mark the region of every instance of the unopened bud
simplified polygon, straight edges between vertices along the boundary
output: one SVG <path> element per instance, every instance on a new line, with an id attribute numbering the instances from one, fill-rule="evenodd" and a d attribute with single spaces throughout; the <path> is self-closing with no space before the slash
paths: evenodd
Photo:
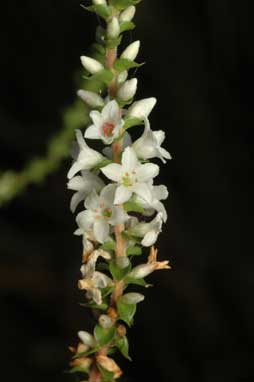
<path id="1" fill-rule="evenodd" d="M 101 326 L 105 329 L 111 328 L 112 327 L 114 322 L 113 321 L 108 315 L 107 315 L 104 314 L 99 317 L 99 322 Z"/>
<path id="2" fill-rule="evenodd" d="M 150 98 L 148 98 L 134 102 L 128 110 L 127 114 L 129 117 L 133 117 L 141 119 L 148 117 L 155 105 L 157 101 L 156 98 L 152 97 Z"/>
<path id="3" fill-rule="evenodd" d="M 129 266 L 130 262 L 129 258 L 126 256 L 120 256 L 116 258 L 116 264 L 119 268 L 123 269 Z"/>
<path id="4" fill-rule="evenodd" d="M 120 99 L 118 100 L 127 101 L 134 97 L 135 94 L 137 90 L 137 81 L 136 77 L 125 82 L 120 88 L 117 93 L 117 97 Z"/>
<path id="5" fill-rule="evenodd" d="M 78 90 L 77 95 L 89 106 L 93 108 L 102 107 L 104 106 L 104 102 L 101 96 L 94 92 L 90 91 L 82 90 Z"/>
<path id="6" fill-rule="evenodd" d="M 107 356 L 101 355 L 97 355 L 96 358 L 97 363 L 105 369 L 113 373 L 114 375 L 113 374 L 114 379 L 118 379 L 121 376 L 122 372 L 118 365 L 117 365 L 115 361 Z"/>
<path id="7" fill-rule="evenodd" d="M 94 5 L 106 5 L 106 0 L 92 0 Z"/>
<path id="8" fill-rule="evenodd" d="M 134 6 L 129 6 L 129 7 L 125 9 L 125 10 L 121 12 L 119 19 L 120 22 L 130 22 L 133 18 L 135 14 L 136 10 L 136 7 Z"/>
<path id="9" fill-rule="evenodd" d="M 94 74 L 104 69 L 103 65 L 98 61 L 90 57 L 86 56 L 81 56 L 81 62 L 83 66 L 89 73 Z"/>
<path id="10" fill-rule="evenodd" d="M 71 367 L 81 367 L 85 369 L 87 369 L 91 366 L 92 362 L 92 359 L 87 357 L 81 357 L 77 358 L 71 361 L 70 364 Z"/>
<path id="11" fill-rule="evenodd" d="M 108 23 L 107 30 L 107 36 L 112 39 L 117 38 L 119 36 L 120 32 L 120 28 L 118 19 L 115 17 L 113 17 L 111 21 Z"/>
<path id="12" fill-rule="evenodd" d="M 128 73 L 126 69 L 125 71 L 124 71 L 120 73 L 119 74 L 117 78 L 118 83 L 119 85 L 123 84 L 126 80 L 128 76 Z"/>
<path id="13" fill-rule="evenodd" d="M 154 271 L 154 265 L 152 264 L 142 264 L 133 268 L 129 275 L 129 277 L 136 279 L 140 279 L 145 277 L 147 276 Z"/>
<path id="14" fill-rule="evenodd" d="M 138 54 L 140 46 L 140 41 L 138 40 L 132 43 L 122 52 L 121 57 L 121 58 L 126 59 L 133 61 L 134 61 Z"/>
<path id="15" fill-rule="evenodd" d="M 93 336 L 89 333 L 85 331 L 79 331 L 78 334 L 78 336 L 82 342 L 86 345 L 91 346 L 89 347 L 94 347 L 96 343 L 95 344 L 95 340 Z"/>
<path id="16" fill-rule="evenodd" d="M 120 301 L 125 304 L 136 304 L 144 300 L 144 295 L 137 293 L 131 292 L 124 295 L 120 298 Z"/>

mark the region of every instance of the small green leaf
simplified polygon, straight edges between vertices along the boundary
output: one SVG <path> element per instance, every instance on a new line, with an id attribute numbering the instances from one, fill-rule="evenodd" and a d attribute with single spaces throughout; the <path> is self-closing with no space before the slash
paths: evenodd
<path id="1" fill-rule="evenodd" d="M 146 283 L 144 279 L 135 279 L 127 276 L 125 279 L 125 283 L 126 285 L 131 284 L 137 285 L 145 287 L 151 286 L 151 285 Z"/>
<path id="2" fill-rule="evenodd" d="M 121 72 L 133 68 L 139 67 L 143 65 L 143 63 L 141 64 L 139 64 L 134 61 L 123 58 L 120 58 L 116 60 L 114 64 L 114 68 L 117 72 Z"/>
<path id="3" fill-rule="evenodd" d="M 95 303 L 80 303 L 79 305 L 83 307 L 94 309 L 102 310 L 105 311 L 108 307 L 109 306 L 105 303 L 103 303 L 99 305 Z"/>
<path id="4" fill-rule="evenodd" d="M 113 240 L 111 240 L 106 242 L 100 246 L 100 249 L 102 249 L 106 251 L 110 251 L 113 250 L 111 251 L 115 250 L 115 241 Z"/>
<path id="5" fill-rule="evenodd" d="M 72 368 L 67 372 L 71 374 L 76 373 L 83 373 L 87 374 L 89 373 L 89 369 L 87 368 L 85 368 L 81 366 L 76 366 Z"/>
<path id="6" fill-rule="evenodd" d="M 128 340 L 126 336 L 122 337 L 116 342 L 116 345 L 124 357 L 131 361 L 131 357 L 129 355 L 129 345 Z"/>
<path id="7" fill-rule="evenodd" d="M 72 358 L 74 359 L 82 357 L 85 357 L 92 354 L 96 353 L 100 348 L 101 347 L 97 346 L 95 347 L 90 349 L 84 352 L 82 352 L 75 354 Z"/>
<path id="8" fill-rule="evenodd" d="M 111 16 L 112 12 L 112 8 L 108 6 L 105 4 L 100 4 L 88 6 L 85 6 L 81 4 L 81 7 L 88 11 L 95 13 L 99 16 L 105 19 L 106 19 Z"/>
<path id="9" fill-rule="evenodd" d="M 103 56 L 105 55 L 106 51 L 104 46 L 98 43 L 93 43 L 95 44 L 92 44 L 91 48 L 95 51 L 102 55 Z"/>
<path id="10" fill-rule="evenodd" d="M 116 332 L 116 328 L 114 326 L 110 328 L 105 329 L 99 325 L 96 325 L 94 331 L 94 336 L 97 342 L 100 346 L 103 346 L 109 343 L 113 340 L 114 337 Z"/>
<path id="11" fill-rule="evenodd" d="M 121 280 L 130 272 L 131 268 L 131 264 L 129 263 L 127 267 L 123 268 L 121 268 L 118 266 L 117 265 L 115 259 L 110 261 L 109 268 L 112 275 L 115 280 Z"/>
<path id="12" fill-rule="evenodd" d="M 142 253 L 142 248 L 138 246 L 133 246 L 135 247 L 130 247 L 128 248 L 126 253 L 128 257 L 129 256 L 132 255 L 136 256 L 137 255 L 141 255 Z"/>
<path id="13" fill-rule="evenodd" d="M 111 287 L 106 287 L 102 289 L 101 288 L 102 298 L 104 298 L 110 294 L 111 294 L 112 290 L 113 292 L 114 286 L 109 286 Z"/>
<path id="14" fill-rule="evenodd" d="M 84 78 L 90 81 L 99 81 L 105 83 L 107 86 L 113 80 L 114 76 L 112 72 L 108 69 L 103 69 L 99 71 L 91 76 Z"/>
<path id="15" fill-rule="evenodd" d="M 143 123 L 141 119 L 134 117 L 127 117 L 124 121 L 124 129 L 126 130 L 134 126 L 141 125 Z"/>
<path id="16" fill-rule="evenodd" d="M 121 23 L 120 26 L 120 32 L 122 33 L 129 30 L 133 30 L 135 28 L 135 24 L 133 22 L 129 21 L 125 21 Z"/>
<path id="17" fill-rule="evenodd" d="M 117 301 L 117 309 L 119 316 L 119 318 L 125 322 L 128 326 L 131 326 L 133 323 L 133 318 L 136 312 L 136 304 L 126 304 L 122 303 L 119 299 L 119 301 Z"/>
<path id="18" fill-rule="evenodd" d="M 104 368 L 98 363 L 97 362 L 97 366 L 101 374 L 102 378 L 102 382 L 112 382 L 114 379 L 114 373 Z"/>
<path id="19" fill-rule="evenodd" d="M 116 38 L 112 39 L 107 39 L 106 42 L 106 47 L 109 48 L 114 48 L 118 46 L 118 44 L 119 46 L 122 40 L 122 36 L 121 35 Z"/>
<path id="20" fill-rule="evenodd" d="M 139 205 L 138 203 L 132 200 L 128 200 L 130 201 L 125 202 L 123 206 L 124 206 L 124 210 L 127 212 L 135 212 L 142 213 L 144 212 L 144 208 Z"/>
<path id="21" fill-rule="evenodd" d="M 142 1 L 140 0 L 111 0 L 111 4 L 116 8 L 119 10 L 123 10 L 132 5 L 135 5 Z"/>

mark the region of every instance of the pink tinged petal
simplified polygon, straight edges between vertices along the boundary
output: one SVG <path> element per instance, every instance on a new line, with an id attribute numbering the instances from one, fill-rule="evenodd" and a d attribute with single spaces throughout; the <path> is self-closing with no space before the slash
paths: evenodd
<path id="1" fill-rule="evenodd" d="M 129 172 L 134 171 L 139 164 L 137 156 L 135 152 L 132 147 L 127 147 L 124 151 L 122 157 L 122 163 L 124 170 L 124 171 Z"/>
<path id="2" fill-rule="evenodd" d="M 109 235 L 109 226 L 108 222 L 104 219 L 99 219 L 101 220 L 96 220 L 94 224 L 93 230 L 95 238 L 99 243 L 104 243 L 107 239 Z"/>
<path id="3" fill-rule="evenodd" d="M 116 190 L 114 202 L 114 204 L 121 204 L 127 201 L 131 198 L 132 194 L 132 190 L 122 185 L 120 185 Z"/>
<path id="4" fill-rule="evenodd" d="M 78 162 L 74 162 L 69 171 L 67 175 L 67 178 L 70 179 L 80 171 L 81 171 L 83 167 L 82 163 Z"/>
<path id="5" fill-rule="evenodd" d="M 113 120 L 117 117 L 120 116 L 120 112 L 119 107 L 116 101 L 115 100 L 111 100 L 103 109 L 102 112 L 102 116 L 104 120 L 109 121 Z"/>
<path id="6" fill-rule="evenodd" d="M 106 207 L 111 206 L 112 206 L 114 200 L 116 188 L 116 184 L 109 184 L 103 188 L 101 192 L 100 197 L 103 201 Z"/>
<path id="7" fill-rule="evenodd" d="M 87 211 L 83 211 L 78 214 L 76 218 L 77 225 L 84 231 L 82 232 L 90 230 L 94 223 L 94 216 L 92 212 L 93 211 L 88 210 Z"/>
<path id="8" fill-rule="evenodd" d="M 140 197 L 148 203 L 151 203 L 152 199 L 152 194 L 150 189 L 146 183 L 137 183 L 132 186 L 133 193 L 134 192 Z"/>
<path id="9" fill-rule="evenodd" d="M 85 132 L 85 138 L 92 139 L 100 139 L 101 137 L 101 132 L 99 127 L 95 125 L 92 125 L 88 127 Z"/>
<path id="10" fill-rule="evenodd" d="M 159 166 L 155 164 L 151 163 L 148 163 L 141 165 L 136 169 L 137 177 L 140 182 L 148 182 L 159 174 Z"/>
<path id="11" fill-rule="evenodd" d="M 153 245 L 157 240 L 158 236 L 158 232 L 156 232 L 153 230 L 151 231 L 150 231 L 146 234 L 141 242 L 142 245 L 146 247 L 149 247 Z"/>
<path id="12" fill-rule="evenodd" d="M 100 199 L 96 191 L 94 189 L 88 196 L 85 201 L 85 208 L 90 209 L 94 209 L 98 208 L 100 203 Z"/>
<path id="13" fill-rule="evenodd" d="M 70 205 L 71 212 L 74 213 L 79 203 L 83 200 L 84 200 L 85 196 L 85 193 L 83 192 L 77 192 L 72 196 L 71 200 Z"/>
<path id="14" fill-rule="evenodd" d="M 122 173 L 122 166 L 118 164 L 113 163 L 101 168 L 102 173 L 108 178 L 116 182 L 120 182 Z"/>

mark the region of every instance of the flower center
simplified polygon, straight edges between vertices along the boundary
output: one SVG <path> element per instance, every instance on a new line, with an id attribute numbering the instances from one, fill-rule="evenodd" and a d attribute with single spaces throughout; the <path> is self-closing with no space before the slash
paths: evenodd
<path id="1" fill-rule="evenodd" d="M 115 127 L 113 123 L 107 122 L 103 124 L 102 129 L 103 135 L 106 137 L 111 137 L 113 135 L 113 131 L 114 127 Z"/>
<path id="2" fill-rule="evenodd" d="M 129 187 L 133 185 L 134 181 L 133 177 L 131 177 L 131 176 L 127 171 L 122 177 L 122 183 L 125 187 Z"/>
<path id="3" fill-rule="evenodd" d="M 106 218 L 110 218 L 112 215 L 112 210 L 109 208 L 107 208 L 102 211 L 102 215 Z"/>

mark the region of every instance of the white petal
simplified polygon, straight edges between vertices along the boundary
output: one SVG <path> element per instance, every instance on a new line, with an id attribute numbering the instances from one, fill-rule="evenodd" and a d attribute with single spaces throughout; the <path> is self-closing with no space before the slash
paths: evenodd
<path id="1" fill-rule="evenodd" d="M 125 211 L 122 207 L 115 206 L 112 210 L 112 216 L 109 222 L 112 225 L 121 224 L 127 221 L 129 218 L 128 214 Z"/>
<path id="2" fill-rule="evenodd" d="M 102 115 L 105 121 L 106 120 L 110 120 L 115 119 L 116 115 L 119 119 L 120 114 L 120 110 L 118 105 L 116 101 L 114 100 L 112 100 L 104 107 L 102 111 Z"/>
<path id="3" fill-rule="evenodd" d="M 163 200 L 167 199 L 168 195 L 168 191 L 166 186 L 162 185 L 157 185 L 159 186 L 153 186 L 153 187 L 152 191 L 153 195 L 154 198 L 159 200 Z"/>
<path id="4" fill-rule="evenodd" d="M 156 130 L 158 131 L 153 131 L 153 133 L 156 139 L 159 146 L 162 144 L 165 139 L 165 132 L 162 130 Z"/>
<path id="5" fill-rule="evenodd" d="M 171 158 L 172 160 L 172 157 L 170 153 L 166 150 L 164 148 L 160 147 L 159 150 L 160 155 L 165 158 L 170 160 Z"/>
<path id="6" fill-rule="evenodd" d="M 101 220 L 96 220 L 94 224 L 93 230 L 95 238 L 98 242 L 103 243 L 105 242 L 109 235 L 109 226 L 108 222 L 104 219 L 99 219 Z"/>
<path id="7" fill-rule="evenodd" d="M 116 188 L 116 184 L 109 184 L 103 188 L 101 192 L 100 197 L 108 208 L 108 205 L 110 208 L 113 204 L 113 203 L 115 195 Z"/>
<path id="8" fill-rule="evenodd" d="M 146 182 L 157 176 L 159 173 L 159 166 L 155 164 L 151 163 L 145 163 L 147 164 L 140 165 L 136 170 L 137 176 L 140 182 Z"/>
<path id="9" fill-rule="evenodd" d="M 151 191 L 147 184 L 145 183 L 136 183 L 132 188 L 133 192 L 134 192 L 143 199 L 147 202 L 150 203 L 152 200 L 152 196 Z"/>
<path id="10" fill-rule="evenodd" d="M 92 226 L 94 222 L 94 216 L 92 212 L 88 210 L 87 210 L 79 213 L 76 218 L 76 221 L 78 225 L 83 231 L 83 232 L 88 230 L 91 229 Z"/>
<path id="11" fill-rule="evenodd" d="M 153 204 L 154 209 L 157 210 L 157 211 L 162 213 L 162 218 L 165 223 L 167 220 L 167 212 L 163 204 L 159 201 L 157 201 L 157 202 Z"/>
<path id="12" fill-rule="evenodd" d="M 71 212 L 74 213 L 79 203 L 83 200 L 84 200 L 85 196 L 85 193 L 81 192 L 77 192 L 72 196 L 71 200 L 70 205 Z"/>
<path id="13" fill-rule="evenodd" d="M 121 204 L 127 201 L 131 198 L 132 194 L 132 190 L 128 189 L 129 188 L 122 186 L 124 185 L 120 185 L 116 190 L 115 198 L 114 200 L 114 204 Z"/>
<path id="14" fill-rule="evenodd" d="M 158 233 L 153 230 L 151 231 L 149 231 L 144 237 L 141 243 L 143 246 L 148 247 L 152 246 L 156 242 L 158 237 Z"/>
<path id="15" fill-rule="evenodd" d="M 78 191 L 79 191 L 84 187 L 85 183 L 85 181 L 82 176 L 74 176 L 67 184 L 67 188 L 71 190 Z"/>
<path id="16" fill-rule="evenodd" d="M 97 190 L 92 190 L 92 191 L 88 196 L 86 199 L 85 203 L 85 207 L 88 209 L 95 209 L 99 207 L 100 201 L 99 197 L 96 191 Z"/>
<path id="17" fill-rule="evenodd" d="M 69 171 L 67 175 L 67 178 L 70 179 L 75 175 L 81 170 L 82 170 L 83 166 L 82 164 L 78 162 L 74 162 Z"/>
<path id="18" fill-rule="evenodd" d="M 127 147 L 124 151 L 122 157 L 122 163 L 124 170 L 125 171 L 130 172 L 134 170 L 135 170 L 139 163 L 135 152 L 131 147 Z"/>
<path id="19" fill-rule="evenodd" d="M 88 147 L 84 139 L 82 132 L 80 130 L 76 130 L 75 132 L 76 134 L 76 138 L 79 145 L 81 149 L 87 149 Z"/>
<path id="20" fill-rule="evenodd" d="M 101 132 L 98 126 L 94 125 L 92 125 L 88 127 L 85 132 L 85 138 L 92 139 L 100 139 L 101 137 Z"/>
<path id="21" fill-rule="evenodd" d="M 101 168 L 102 173 L 108 178 L 111 180 L 116 181 L 114 182 L 119 182 L 121 179 L 122 170 L 122 166 L 118 164 L 114 163 L 113 163 Z"/>
<path id="22" fill-rule="evenodd" d="M 101 113 L 97 111 L 94 110 L 90 112 L 90 117 L 92 120 L 94 124 L 95 125 L 99 127 L 103 124 L 103 119 Z"/>

